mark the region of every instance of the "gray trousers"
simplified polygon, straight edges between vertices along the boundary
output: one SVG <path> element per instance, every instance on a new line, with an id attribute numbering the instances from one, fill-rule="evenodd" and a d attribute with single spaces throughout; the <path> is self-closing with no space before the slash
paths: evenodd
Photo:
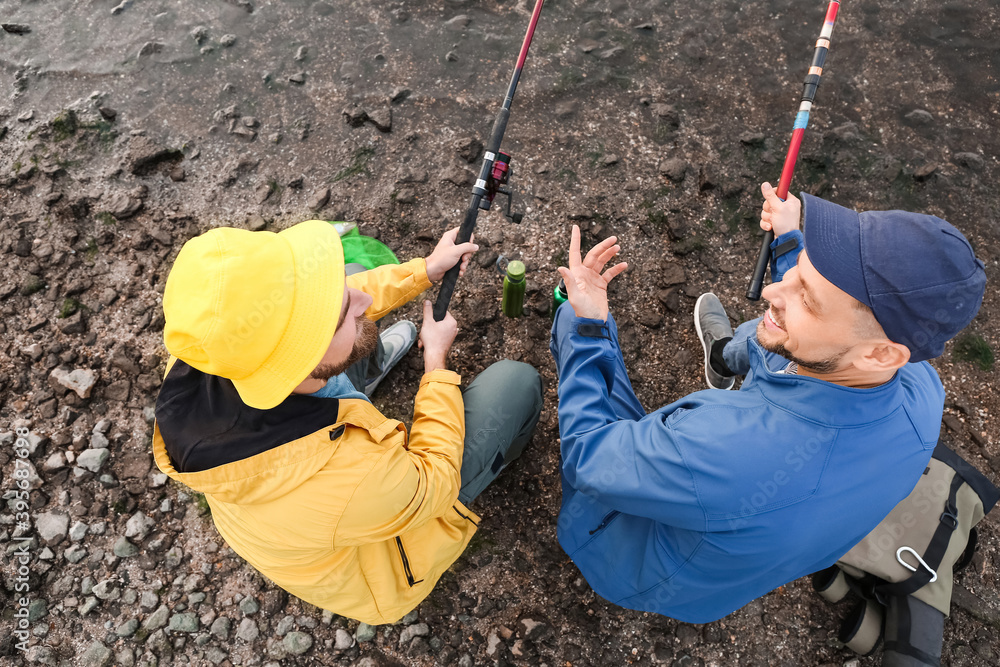
<path id="1" fill-rule="evenodd" d="M 463 393 L 466 427 L 459 499 L 464 504 L 468 505 L 497 477 L 505 466 L 521 455 L 531 438 L 539 418 L 542 405 L 541 382 L 537 371 L 530 365 L 510 360 L 502 360 L 491 365 L 475 378 Z"/>

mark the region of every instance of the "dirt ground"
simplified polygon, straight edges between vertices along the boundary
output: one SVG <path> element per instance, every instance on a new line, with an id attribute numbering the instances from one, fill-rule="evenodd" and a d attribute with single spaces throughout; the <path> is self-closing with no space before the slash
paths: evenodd
<path id="1" fill-rule="evenodd" d="M 582 226 L 586 245 L 616 233 L 631 269 L 613 284 L 610 300 L 633 384 L 643 405 L 652 410 L 705 386 L 691 318 L 694 301 L 705 290 L 718 293 L 735 324 L 759 316 L 762 307 L 743 298 L 759 242 L 760 181 L 777 181 L 825 3 L 784 1 L 548 0 L 514 102 L 503 149 L 511 153 L 519 226 L 494 210 L 479 217 L 480 251 L 451 304 L 461 329 L 450 360 L 466 381 L 502 357 L 531 362 L 543 376 L 546 406 L 531 447 L 474 505 L 483 517 L 479 534 L 416 614 L 365 639 L 354 621 L 331 616 L 282 593 L 251 570 L 221 542 L 199 498 L 157 476 L 149 454 L 151 415 L 164 362 L 160 300 L 170 265 L 184 241 L 217 225 L 276 231 L 310 218 L 353 221 L 405 259 L 428 254 L 442 231 L 460 223 L 533 3 L 489 0 L 277 2 L 223 0 L 207 3 L 5 0 L 0 1 L 0 309 L 0 479 L 7 507 L 0 516 L 0 539 L 9 555 L 18 543 L 14 508 L 15 428 L 33 433 L 31 513 L 46 516 L 46 537 L 35 527 L 29 583 L 33 605 L 29 653 L 19 652 L 11 635 L 0 640 L 0 664 L 139 665 L 868 665 L 835 640 L 845 608 L 828 606 L 800 579 L 717 622 L 698 626 L 620 608 L 597 598 L 555 541 L 560 496 L 556 380 L 548 346 L 550 298 L 574 223 Z M 995 481 L 1000 477 L 999 403 L 991 357 L 998 346 L 1000 233 L 1000 132 L 1000 8 L 991 0 L 949 3 L 844 2 L 792 187 L 860 210 L 898 208 L 940 215 L 964 231 L 985 264 L 989 282 L 983 307 L 963 337 L 934 362 L 948 392 L 941 438 Z M 957 581 L 955 604 L 945 630 L 944 665 L 995 665 L 1000 659 L 1000 520 L 996 511 L 981 523 L 979 554 Z M 387 415 L 408 421 L 423 362 L 414 349 L 377 392 L 373 403 Z M 500 315 L 499 255 L 524 261 L 528 269 L 527 314 L 516 320 Z M 10 557 L 4 566 L 3 622 L 14 621 L 16 573 Z M 56 379 L 76 370 L 93 386 L 84 399 Z M 418 304 L 409 304 L 397 316 L 419 321 Z M 99 463 L 85 452 L 103 447 L 111 454 Z"/>

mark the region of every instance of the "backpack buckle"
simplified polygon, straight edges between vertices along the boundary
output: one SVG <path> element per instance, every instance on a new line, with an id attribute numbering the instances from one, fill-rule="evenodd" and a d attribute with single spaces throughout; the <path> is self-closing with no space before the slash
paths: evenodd
<path id="1" fill-rule="evenodd" d="M 917 567 L 912 566 L 903 560 L 901 556 L 902 552 L 909 552 L 918 561 L 919 565 L 926 569 L 932 576 L 927 583 L 934 583 L 937 579 L 937 572 L 927 564 L 915 550 L 908 546 L 902 546 L 897 550 L 896 555 L 897 561 L 908 570 L 914 573 L 918 571 Z"/>

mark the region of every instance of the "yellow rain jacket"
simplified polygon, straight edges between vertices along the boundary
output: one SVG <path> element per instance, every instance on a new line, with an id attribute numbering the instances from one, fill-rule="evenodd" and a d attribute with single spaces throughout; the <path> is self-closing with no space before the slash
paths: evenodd
<path id="1" fill-rule="evenodd" d="M 198 371 L 172 358 L 157 401 L 153 453 L 159 470 L 206 496 L 217 528 L 230 547 L 264 575 L 295 596 L 324 609 L 371 624 L 395 623 L 426 597 L 445 570 L 458 558 L 475 532 L 479 518 L 458 501 L 464 434 L 464 409 L 458 374 L 441 369 L 423 375 L 416 398 L 410 436 L 401 422 L 386 418 L 369 401 L 292 395 L 276 408 L 261 411 L 244 405 L 229 380 Z M 375 321 L 430 287 L 423 258 L 400 265 L 389 265 L 348 277 L 348 285 L 370 294 L 375 301 L 365 314 Z"/>

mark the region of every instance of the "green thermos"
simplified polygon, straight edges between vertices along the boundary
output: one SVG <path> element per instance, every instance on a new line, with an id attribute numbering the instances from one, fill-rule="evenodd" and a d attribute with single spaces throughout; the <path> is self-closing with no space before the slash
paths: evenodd
<path id="1" fill-rule="evenodd" d="M 518 317 L 522 315 L 525 292 L 525 266 L 523 262 L 516 260 L 508 261 L 503 257 L 499 257 L 497 264 L 498 270 L 504 274 L 501 309 L 504 315 L 511 317 Z M 501 261 L 506 261 L 505 269 L 500 267 Z"/>
<path id="2" fill-rule="evenodd" d="M 564 280 L 561 279 L 553 291 L 553 304 L 550 316 L 554 319 L 556 312 L 560 305 L 568 300 L 568 294 Z"/>

